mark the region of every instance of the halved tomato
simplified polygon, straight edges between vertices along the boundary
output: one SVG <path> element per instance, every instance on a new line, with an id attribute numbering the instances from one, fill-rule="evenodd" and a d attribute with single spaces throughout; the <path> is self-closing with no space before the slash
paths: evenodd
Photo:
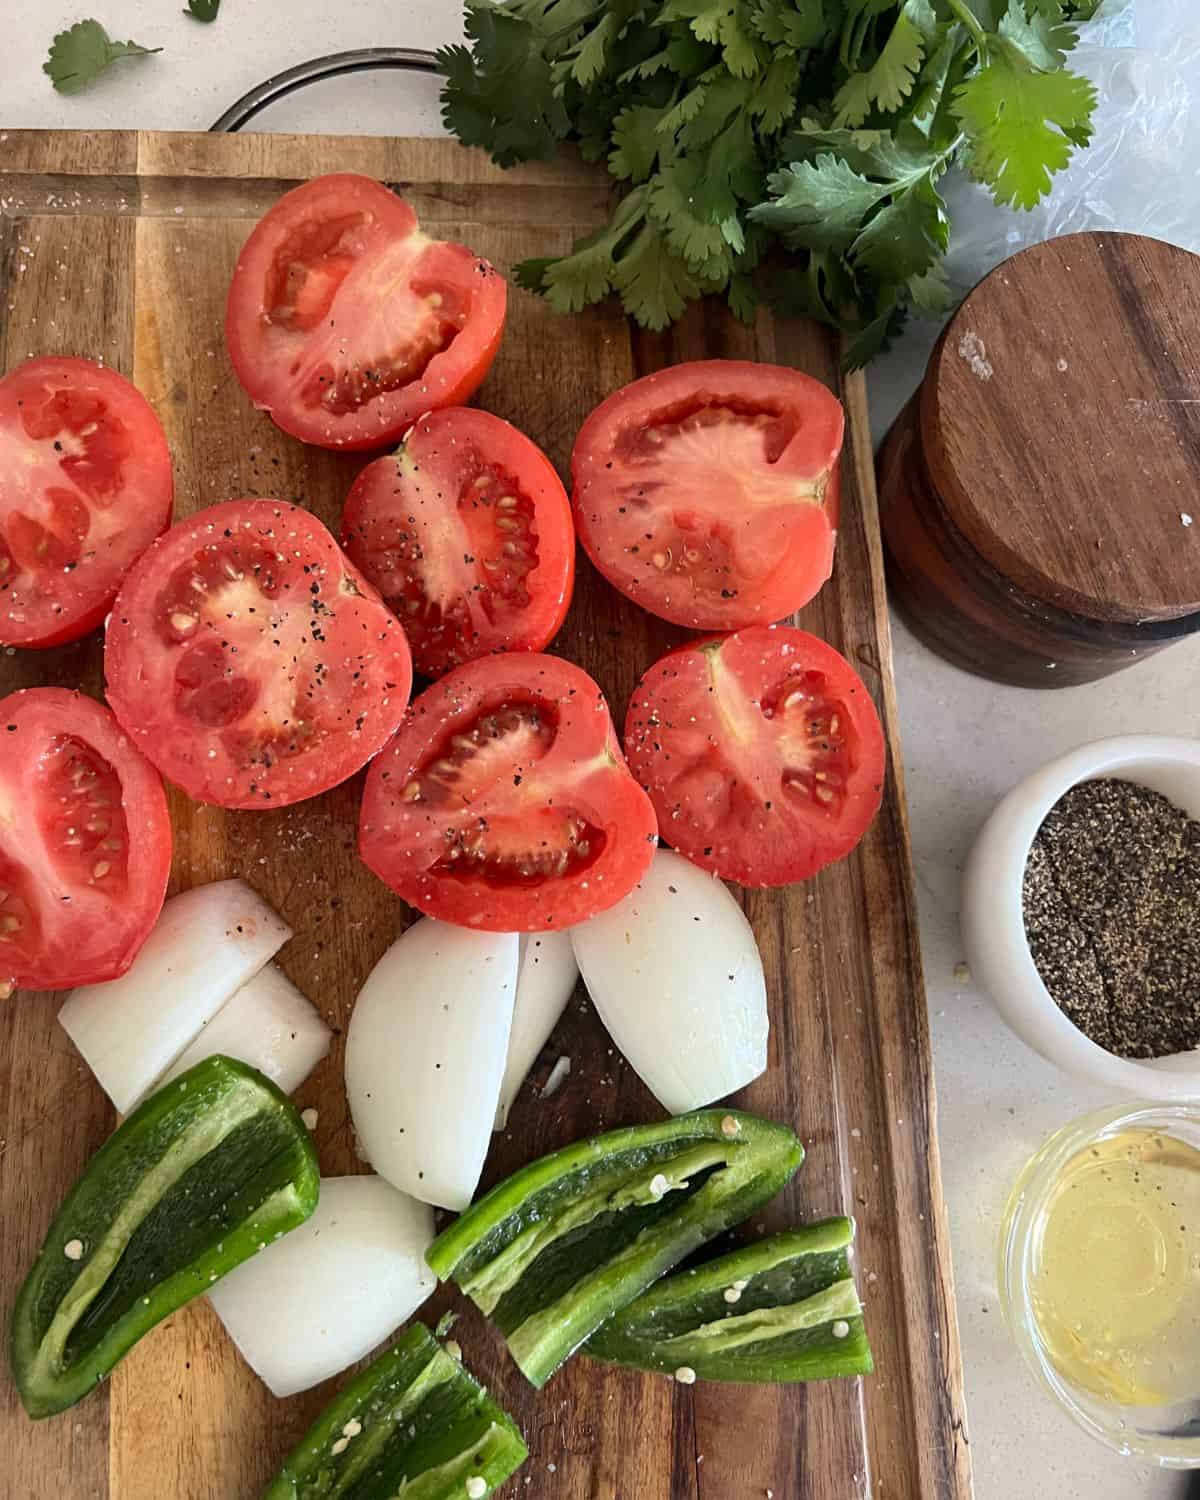
<path id="1" fill-rule="evenodd" d="M 845 422 L 841 405 L 821 382 L 789 368 L 751 362 L 715 360 L 678 365 L 644 377 L 615 392 L 591 414 L 580 431 L 572 457 L 573 501 L 579 537 L 595 566 L 613 586 L 653 614 L 689 628 L 728 630 L 782 620 L 812 598 L 831 573 L 839 508 L 838 464 Z"/>
<path id="2" fill-rule="evenodd" d="M 108 622 L 105 653 L 107 696 L 119 720 L 153 764 L 195 799 L 228 807 L 279 807 L 313 796 L 352 776 L 388 739 L 403 716 L 411 688 L 411 660 L 403 630 L 375 592 L 312 514 L 285 502 L 255 499 L 223 502 L 177 524 L 138 561 L 123 584 Z"/>
<path id="3" fill-rule="evenodd" d="M 880 807 L 886 750 L 880 719 L 864 683 L 846 660 L 827 643 L 800 629 L 752 627 L 731 635 L 689 643 L 664 657 L 646 673 L 633 694 L 625 728 L 625 745 L 631 768 L 655 804 L 663 839 L 700 866 L 747 886 L 777 886 L 804 879 L 854 849 Z"/>
<path id="4" fill-rule="evenodd" d="M 134 747 L 108 709 L 80 693 L 61 688 L 40 687 L 16 692 L 0 702 L 0 992 L 6 996 L 14 987 L 61 989 L 115 978 L 127 970 L 155 922 L 162 906 L 171 862 L 172 843 L 166 796 L 159 776 Z"/>
<path id="5" fill-rule="evenodd" d="M 361 472 L 347 499 L 341 528 L 345 550 L 404 623 L 417 671 L 432 678 L 481 655 L 504 650 L 540 651 L 557 633 L 568 609 L 574 580 L 574 529 L 567 495 L 548 457 L 528 438 L 502 419 L 475 408 L 449 408 L 420 418 L 395 454 L 374 461 Z"/>
<path id="6" fill-rule="evenodd" d="M 610 907 L 633 888 L 650 863 L 657 841 L 654 811 L 624 762 L 601 689 L 584 671 L 565 661 L 533 652 L 481 658 L 452 672 L 415 699 L 397 735 L 368 772 L 360 823 L 360 852 L 367 865 L 410 904 L 430 915 L 459 925 L 495 931 L 533 931 L 568 927 Z"/>
<path id="7" fill-rule="evenodd" d="M 247 393 L 284 431 L 304 441 L 329 448 L 372 449 L 394 443 L 421 413 L 468 400 L 483 380 L 499 347 L 506 309 L 506 282 L 488 263 L 460 244 L 434 240 L 420 230 L 412 207 L 377 181 L 355 174 L 329 174 L 286 193 L 257 224 L 238 259 L 227 302 L 226 338 L 235 373 Z"/>
<path id="8" fill-rule="evenodd" d="M 0 380 L 0 645 L 47 647 L 77 639 L 101 623 L 130 564 L 169 523 L 174 496 L 171 460 L 163 430 L 151 406 L 128 379 L 87 359 L 49 356 L 28 360 Z"/>

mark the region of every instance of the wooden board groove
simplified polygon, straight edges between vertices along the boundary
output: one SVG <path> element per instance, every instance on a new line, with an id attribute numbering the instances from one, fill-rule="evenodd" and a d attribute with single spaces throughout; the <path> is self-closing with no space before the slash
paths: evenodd
<path id="1" fill-rule="evenodd" d="M 933 1095 L 864 383 L 839 373 L 832 335 L 812 325 L 738 325 L 717 309 L 696 306 L 666 335 L 635 334 L 611 306 L 567 320 L 514 289 L 506 342 L 479 401 L 532 434 L 563 470 L 579 423 L 598 399 L 636 374 L 674 360 L 722 355 L 791 362 L 829 382 L 848 407 L 843 523 L 834 578 L 799 619 L 858 663 L 890 731 L 889 785 L 881 814 L 854 857 L 789 892 L 740 893 L 764 954 L 772 1003 L 770 1070 L 738 1102 L 796 1125 L 809 1156 L 791 1189 L 754 1218 L 749 1233 L 848 1209 L 859 1219 L 857 1267 L 878 1368 L 873 1378 L 790 1389 L 680 1385 L 573 1361 L 539 1396 L 526 1387 L 487 1324 L 469 1308 L 455 1330 L 469 1363 L 510 1406 L 526 1430 L 533 1458 L 508 1493 L 546 1500 L 802 1500 L 969 1500 L 970 1480 L 946 1226 L 937 1163 Z M 301 501 L 333 527 L 360 459 L 302 448 L 251 408 L 233 379 L 220 334 L 225 285 L 248 224 L 285 186 L 323 170 L 361 170 L 400 184 L 436 232 L 462 237 L 505 270 L 528 253 L 554 253 L 603 216 L 608 183 L 566 157 L 508 174 L 448 141 L 0 132 L 0 365 L 43 351 L 97 355 L 133 377 L 158 410 L 173 446 L 180 517 L 229 494 L 274 494 Z M 35 1426 L 22 1417 L 9 1379 L 0 1377 L 3 1500 L 252 1500 L 333 1387 L 277 1403 L 240 1362 L 206 1303 L 178 1313 L 135 1350 L 106 1389 L 67 1415 Z M 361 777 L 314 802 L 273 813 L 223 813 L 172 794 L 176 889 L 237 872 L 265 893 L 298 931 L 281 961 L 340 1031 L 364 977 L 406 920 L 405 908 L 356 861 L 354 837 Z M 56 999 L 22 994 L 0 1012 L 0 1318 L 63 1192 L 112 1124 L 112 1114 L 55 1023 Z M 614 1050 L 578 993 L 533 1075 L 541 1083 L 557 1055 L 572 1056 L 571 1084 L 544 1104 L 527 1088 L 489 1159 L 486 1183 L 539 1153 L 595 1129 L 660 1117 L 661 1112 Z M 581 562 L 577 601 L 554 649 L 582 663 L 606 688 L 619 724 L 635 680 L 681 633 L 631 608 Z M 345 1105 L 341 1038 L 297 1099 L 320 1110 L 316 1141 L 325 1173 L 361 1170 Z M 0 656 L 0 690 L 52 680 L 100 691 L 99 644 L 95 639 L 58 651 Z M 423 1315 L 462 1304 L 443 1287 Z"/>

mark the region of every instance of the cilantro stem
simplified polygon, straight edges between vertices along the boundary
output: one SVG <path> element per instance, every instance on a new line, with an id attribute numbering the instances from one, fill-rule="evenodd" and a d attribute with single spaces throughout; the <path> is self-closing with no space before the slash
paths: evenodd
<path id="1" fill-rule="evenodd" d="M 949 9 L 967 29 L 970 33 L 977 47 L 981 53 L 986 52 L 987 42 L 987 34 L 965 0 L 946 0 Z"/>

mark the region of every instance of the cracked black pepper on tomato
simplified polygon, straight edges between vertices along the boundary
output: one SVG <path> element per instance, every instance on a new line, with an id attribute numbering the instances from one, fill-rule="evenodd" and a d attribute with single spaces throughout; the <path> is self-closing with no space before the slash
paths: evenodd
<path id="1" fill-rule="evenodd" d="M 394 1500 L 409 1494 L 422 1500 L 484 1500 L 523 1464 L 529 1452 L 514 1422 L 454 1358 L 441 1347 L 423 1324 L 415 1323 L 392 1347 L 367 1366 L 325 1409 L 291 1453 L 261 1500 Z"/>
<path id="2" fill-rule="evenodd" d="M 141 1337 L 179 1307 L 208 1291 L 221 1276 L 309 1217 L 318 1202 L 319 1170 L 309 1134 L 289 1100 L 259 1072 L 220 1054 L 202 1062 L 144 1101 L 97 1152 L 55 1216 L 38 1257 L 17 1296 L 10 1331 L 10 1364 L 22 1402 L 30 1417 L 43 1418 L 72 1406 L 91 1391 Z"/>
<path id="3" fill-rule="evenodd" d="M 395 452 L 372 462 L 360 473 L 346 500 L 341 527 L 344 549 L 403 623 L 418 673 L 434 678 L 469 660 L 502 650 L 542 650 L 557 633 L 569 608 L 574 580 L 575 536 L 567 494 L 550 460 L 528 437 L 500 418 L 477 408 L 452 407 L 421 416 Z"/>
<path id="4" fill-rule="evenodd" d="M 572 456 L 573 505 L 579 538 L 596 568 L 619 590 L 640 606 L 674 623 L 696 629 L 727 630 L 781 620 L 809 602 L 831 575 L 839 515 L 839 462 L 845 425 L 842 405 L 818 379 L 778 365 L 737 360 L 712 360 L 680 364 L 652 373 L 614 392 L 591 413 L 578 435 Z"/>
<path id="5" fill-rule="evenodd" d="M 365 783 L 358 842 L 363 860 L 383 881 L 422 913 L 463 926 L 499 932 L 545 931 L 574 925 L 615 904 L 633 888 L 652 860 L 658 839 L 653 808 L 624 761 L 603 693 L 593 679 L 571 662 L 541 654 L 508 652 L 485 657 L 455 669 L 415 699 L 396 736 L 372 763 Z"/>
<path id="6" fill-rule="evenodd" d="M 1063 66 L 1078 37 L 1074 22 L 1092 15 L 1096 0 L 602 0 L 468 0 L 467 45 L 443 49 L 443 119 L 464 144 L 485 147 L 501 165 L 552 157 L 563 141 L 577 142 L 585 159 L 606 162 L 623 193 L 608 224 L 576 242 L 569 254 L 527 261 L 516 270 L 519 282 L 571 313 L 614 292 L 640 324 L 661 329 L 704 293 L 724 294 L 738 317 L 750 321 L 763 295 L 788 312 L 804 311 L 848 333 L 847 363 L 863 365 L 901 328 L 910 309 L 939 312 L 954 300 L 941 266 L 951 227 L 937 182 L 952 165 L 964 167 L 1002 203 L 1031 208 L 1090 135 L 1095 88 Z"/>
<path id="7" fill-rule="evenodd" d="M 379 182 L 363 175 L 344 173 L 318 177 L 283 195 L 258 223 L 239 256 L 227 299 L 226 340 L 236 375 L 250 398 L 288 434 L 321 447 L 376 450 L 395 443 L 422 413 L 467 401 L 483 381 L 497 352 L 505 321 L 507 285 L 491 265 L 459 243 L 435 240 L 420 229 L 412 206 Z"/>
<path id="8" fill-rule="evenodd" d="M 131 740 L 162 773 L 196 800 L 234 808 L 275 808 L 312 797 L 347 779 L 384 745 L 403 717 L 412 682 L 411 659 L 403 628 L 317 519 L 299 506 L 267 498 L 224 501 L 176 524 L 138 559 L 123 581 L 105 633 L 105 670 L 107 699 Z"/>
<path id="9" fill-rule="evenodd" d="M 497 1186 L 445 1231 L 427 1252 L 427 1262 L 440 1278 L 453 1280 L 502 1331 L 512 1355 L 530 1382 L 539 1387 L 597 1328 L 698 1247 L 745 1218 L 782 1189 L 803 1160 L 803 1148 L 791 1129 L 741 1112 L 714 1109 L 694 1112 L 659 1124 L 614 1131 L 575 1144 L 532 1163 Z"/>
<path id="10" fill-rule="evenodd" d="M 653 665 L 633 691 L 623 738 L 631 767 L 655 806 L 663 839 L 694 862 L 725 878 L 749 886 L 777 886 L 808 878 L 823 867 L 846 856 L 858 844 L 880 807 L 887 747 L 879 717 L 866 686 L 843 656 L 821 639 L 791 626 L 757 627 L 686 644 Z"/>

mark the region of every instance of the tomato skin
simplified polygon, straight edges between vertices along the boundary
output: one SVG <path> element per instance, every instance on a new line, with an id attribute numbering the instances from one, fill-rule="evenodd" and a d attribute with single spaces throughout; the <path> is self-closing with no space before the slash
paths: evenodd
<path id="1" fill-rule="evenodd" d="M 128 969 L 161 911 L 170 869 L 172 842 L 166 795 L 160 777 L 136 749 L 107 708 L 84 694 L 63 688 L 41 687 L 17 691 L 0 701 L 0 794 L 10 814 L 0 823 L 0 881 L 5 893 L 0 908 L 0 983 L 51 991 L 114 979 Z"/>
<path id="2" fill-rule="evenodd" d="M 453 407 L 420 417 L 396 453 L 374 461 L 360 473 L 346 500 L 342 525 L 343 548 L 404 624 L 418 672 L 434 678 L 471 659 L 501 651 L 541 651 L 558 632 L 569 608 L 574 582 L 575 536 L 568 497 L 551 462 L 530 439 L 502 419 L 479 409 Z"/>
<path id="3" fill-rule="evenodd" d="M 260 220 L 239 255 L 226 304 L 226 341 L 236 375 L 248 395 L 285 433 L 316 446 L 369 451 L 392 445 L 423 412 L 467 401 L 482 383 L 498 350 L 505 322 L 507 285 L 491 265 L 462 245 L 429 239 L 420 229 L 411 206 L 373 178 L 349 173 L 320 176 L 286 193 Z"/>
<path id="4" fill-rule="evenodd" d="M 577 438 L 572 457 L 573 504 L 579 538 L 594 565 L 615 588 L 653 614 L 688 628 L 725 631 L 782 620 L 810 600 L 831 574 L 840 504 L 839 461 L 844 429 L 842 405 L 821 382 L 790 368 L 746 361 L 712 360 L 675 365 L 638 379 L 613 393 L 590 414 Z"/>
<path id="5" fill-rule="evenodd" d="M 176 524 L 132 568 L 113 606 L 105 635 L 106 694 L 117 718 L 159 771 L 197 800 L 235 808 L 276 808 L 307 799 L 347 779 L 386 743 L 403 716 L 412 686 L 411 656 L 401 626 L 325 529 L 310 513 L 280 500 L 245 499 L 222 502 Z"/>
<path id="6" fill-rule="evenodd" d="M 44 356 L 26 361 L 0 379 L 0 645 L 45 649 L 79 639 L 101 624 L 129 565 L 169 523 L 173 501 L 172 464 L 165 434 L 152 407 L 129 380 L 99 363 L 76 357 Z"/>
<path id="7" fill-rule="evenodd" d="M 757 627 L 688 643 L 659 660 L 642 678 L 630 701 L 624 737 L 629 764 L 655 806 L 664 840 L 693 862 L 723 877 L 753 887 L 782 885 L 805 879 L 852 852 L 881 805 L 887 742 L 877 712 L 863 681 L 840 653 L 819 638 L 791 626 Z"/>
<path id="8" fill-rule="evenodd" d="M 537 931 L 569 927 L 614 904 L 630 891 L 648 867 L 657 843 L 656 820 L 649 800 L 628 772 L 601 689 L 584 671 L 567 661 L 535 653 L 511 653 L 481 658 L 454 670 L 415 699 L 397 734 L 368 771 L 360 819 L 359 855 L 382 880 L 418 910 L 448 922 L 489 931 Z"/>

